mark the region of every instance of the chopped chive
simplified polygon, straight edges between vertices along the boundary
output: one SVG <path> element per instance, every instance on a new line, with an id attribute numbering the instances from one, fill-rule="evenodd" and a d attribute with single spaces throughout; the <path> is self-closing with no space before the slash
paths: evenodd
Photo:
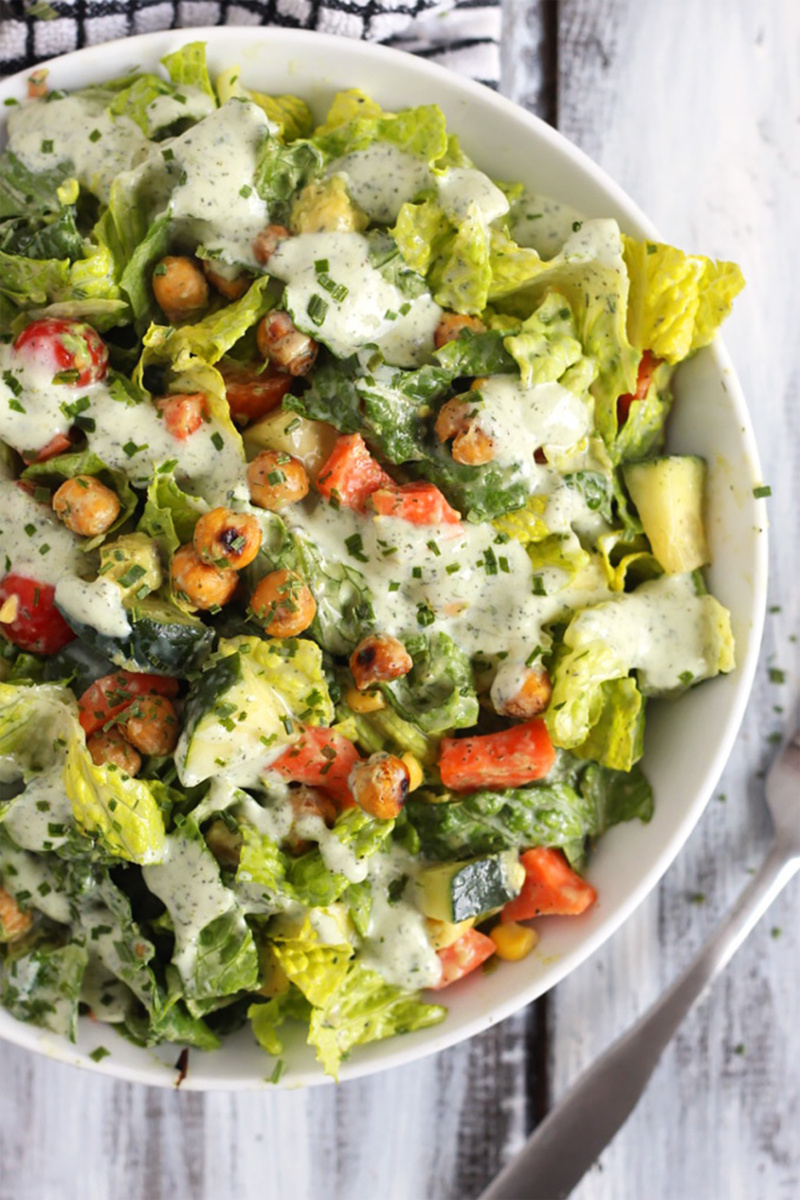
<path id="1" fill-rule="evenodd" d="M 321 325 L 327 312 L 328 304 L 322 297 L 315 293 L 310 298 L 307 305 L 307 314 L 309 319 L 317 326 Z"/>
<path id="2" fill-rule="evenodd" d="M 756 498 L 766 498 L 771 496 L 771 487 L 768 485 L 764 485 L 753 488 L 753 496 Z"/>
<path id="3" fill-rule="evenodd" d="M 221 434 L 216 430 L 211 436 L 211 442 L 219 452 L 224 448 L 224 440 Z"/>
<path id="4" fill-rule="evenodd" d="M 89 134 L 89 140 L 94 143 L 101 139 L 102 135 L 101 131 L 96 128 Z"/>

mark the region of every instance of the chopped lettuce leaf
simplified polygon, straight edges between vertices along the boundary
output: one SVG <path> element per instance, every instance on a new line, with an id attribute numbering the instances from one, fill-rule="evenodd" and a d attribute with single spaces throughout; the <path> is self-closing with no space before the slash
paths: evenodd
<path id="1" fill-rule="evenodd" d="M 426 105 L 407 109 L 397 114 L 383 112 L 378 105 L 356 89 L 337 94 L 324 124 L 315 131 L 311 140 L 328 158 L 338 158 L 364 148 L 376 141 L 387 141 L 408 153 L 424 160 L 433 168 L 448 152 L 448 140 L 444 115 L 438 105 Z"/>
<path id="2" fill-rule="evenodd" d="M 518 364 L 523 384 L 527 387 L 561 380 L 567 370 L 584 358 L 570 304 L 557 292 L 552 291 L 547 293 L 529 318 L 524 321 L 518 334 L 504 338 L 504 346 Z M 587 383 L 592 382 L 591 374 Z"/>
<path id="3" fill-rule="evenodd" d="M 80 944 L 73 942 L 65 945 L 48 945 L 44 943 L 26 951 L 16 950 L 7 956 L 0 972 L 0 1003 L 16 1018 L 47 1029 L 72 1041 L 76 1041 L 78 1009 L 82 980 L 88 961 L 88 951 Z"/>
<path id="4" fill-rule="evenodd" d="M 216 89 L 220 104 L 225 104 L 229 98 L 249 99 L 261 107 L 271 122 L 279 127 L 281 140 L 287 142 L 309 137 L 314 127 L 314 119 L 308 104 L 300 98 L 289 94 L 273 96 L 245 88 L 240 81 L 240 68 L 235 66 L 226 69 L 216 78 Z"/>
<path id="5" fill-rule="evenodd" d="M 586 758 L 611 769 L 626 772 L 641 758 L 644 748 L 644 728 L 645 702 L 633 679 L 628 677 L 609 681 L 601 685 L 603 704 L 600 715 L 582 744 L 573 748 L 572 752 L 579 757 Z"/>
<path id="6" fill-rule="evenodd" d="M 405 645 L 414 662 L 411 671 L 397 680 L 381 684 L 381 691 L 403 719 L 416 724 L 425 734 L 435 734 L 458 728 L 468 728 L 476 723 L 479 710 L 472 669 L 468 655 L 447 635 L 441 632 L 431 636 L 421 635 L 405 639 Z"/>
<path id="7" fill-rule="evenodd" d="M 0 684 L 0 756 L 12 756 L 26 778 L 32 773 L 45 770 L 61 762 L 69 739 L 75 736 L 78 728 L 76 702 L 69 689 L 53 684 L 42 684 L 31 687 L 4 682 Z"/>
<path id="8" fill-rule="evenodd" d="M 296 937 L 274 937 L 272 944 L 276 958 L 288 978 L 314 1007 L 325 1006 L 342 983 L 348 972 L 354 949 L 350 943 L 330 944 L 321 942 L 308 918 Z"/>
<path id="9" fill-rule="evenodd" d="M 176 329 L 155 326 L 149 331 L 147 345 L 155 356 L 168 358 L 178 364 L 189 356 L 195 356 L 210 365 L 217 363 L 259 320 L 274 304 L 266 294 L 270 281 L 269 276 L 263 276 L 253 282 L 243 297 L 214 311 L 195 324 L 183 325 Z"/>
<path id="10" fill-rule="evenodd" d="M 166 906 L 174 929 L 176 948 L 173 960 L 180 974 L 189 1010 L 196 1017 L 216 1007 L 218 998 L 255 988 L 258 978 L 258 959 L 256 947 L 234 892 L 221 882 L 219 867 L 196 827 L 186 820 L 179 829 L 167 836 L 160 864 L 144 866 L 144 876 L 147 886 Z"/>
<path id="11" fill-rule="evenodd" d="M 641 350 L 649 349 L 656 357 L 675 364 L 711 341 L 720 325 L 730 313 L 733 300 L 744 286 L 744 279 L 738 265 L 727 262 L 716 262 L 702 256 L 691 255 L 665 244 L 638 240 L 625 236 L 623 240 L 625 260 L 631 282 L 628 312 L 628 331 L 632 344 Z"/>
<path id="12" fill-rule="evenodd" d="M 165 790 L 159 782 L 132 778 L 113 765 L 98 766 L 92 760 L 81 737 L 75 735 L 68 746 L 64 774 L 64 784 L 76 824 L 83 833 L 97 840 L 106 851 L 127 861 L 144 865 L 159 862 L 164 854 L 166 835 L 163 810 Z"/>
<path id="13" fill-rule="evenodd" d="M 205 43 L 199 41 L 185 44 L 175 51 L 163 57 L 161 61 L 169 75 L 171 83 L 177 87 L 194 87 L 205 93 L 216 104 L 216 96 L 209 77 L 206 60 L 206 50 Z"/>
<path id="14" fill-rule="evenodd" d="M 387 983 L 382 976 L 355 962 L 342 982 L 324 1006 L 312 1008 L 308 1040 L 316 1049 L 318 1058 L 327 1073 L 336 1078 L 342 1060 L 354 1046 L 431 1026 L 443 1020 L 447 1012 L 442 1006 L 421 1003 L 418 993 L 407 991 Z"/>

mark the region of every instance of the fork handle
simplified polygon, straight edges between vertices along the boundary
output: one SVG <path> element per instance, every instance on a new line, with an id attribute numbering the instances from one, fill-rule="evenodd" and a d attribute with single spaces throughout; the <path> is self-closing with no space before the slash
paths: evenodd
<path id="1" fill-rule="evenodd" d="M 564 1200 L 629 1117 L 642 1094 L 662 1054 L 691 1007 L 730 960 L 738 947 L 800 866 L 800 858 L 774 843 L 767 859 L 714 934 L 668 991 L 615 1043 L 585 1071 L 529 1137 L 520 1153 L 481 1195 L 480 1200 Z"/>

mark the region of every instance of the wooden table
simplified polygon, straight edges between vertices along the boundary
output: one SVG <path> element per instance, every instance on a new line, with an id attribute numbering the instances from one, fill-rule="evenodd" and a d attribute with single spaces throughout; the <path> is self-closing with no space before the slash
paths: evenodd
<path id="1" fill-rule="evenodd" d="M 0 1046 L 0 1200 L 257 1200 L 464 1200 L 477 1194 L 572 1079 L 662 991 L 737 895 L 768 844 L 768 823 L 761 799 L 763 773 L 775 749 L 770 740 L 796 720 L 800 595 L 798 591 L 800 391 L 798 180 L 800 161 L 800 5 L 787 0 L 563 0 L 559 3 L 507 0 L 503 88 L 508 95 L 549 120 L 605 167 L 655 220 L 666 241 L 741 262 L 749 285 L 725 331 L 756 425 L 766 482 L 771 484 L 772 547 L 770 609 L 757 681 L 743 730 L 718 791 L 684 851 L 659 886 L 622 930 L 587 963 L 538 1004 L 464 1045 L 386 1075 L 306 1093 L 186 1095 L 119 1084 L 35 1057 L 9 1045 Z M 626 1128 L 573 1195 L 578 1200 L 793 1200 L 800 1195 L 800 1077 L 798 891 L 795 883 L 753 935 L 713 992 L 686 1023 Z"/>

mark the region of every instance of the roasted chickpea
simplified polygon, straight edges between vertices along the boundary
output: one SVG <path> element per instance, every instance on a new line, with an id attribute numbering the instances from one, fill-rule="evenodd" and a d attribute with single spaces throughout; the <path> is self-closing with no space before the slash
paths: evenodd
<path id="1" fill-rule="evenodd" d="M 120 513 L 120 503 L 115 493 L 93 476 L 79 475 L 62 483 L 54 494 L 52 504 L 56 515 L 72 532 L 85 537 L 93 537 L 107 532 Z"/>
<path id="2" fill-rule="evenodd" d="M 9 943 L 20 939 L 32 928 L 34 918 L 33 912 L 29 910 L 22 910 L 12 895 L 2 887 L 0 887 L 0 943 L 5 942 Z"/>
<path id="3" fill-rule="evenodd" d="M 163 416 L 165 425 L 169 433 L 178 440 L 185 440 L 197 431 L 208 417 L 208 402 L 204 393 L 176 394 L 159 397 L 155 402 L 158 410 Z"/>
<path id="4" fill-rule="evenodd" d="M 257 341 L 259 352 L 278 369 L 293 376 L 299 376 L 307 374 L 314 364 L 319 349 L 315 340 L 297 329 L 288 313 L 280 310 L 273 310 L 262 318 L 257 328 Z"/>
<path id="5" fill-rule="evenodd" d="M 336 822 L 337 810 L 333 802 L 319 791 L 311 787 L 300 786 L 291 790 L 289 797 L 293 813 L 292 829 L 282 845 L 291 853 L 297 855 L 302 854 L 312 847 L 312 841 L 304 837 L 302 825 L 304 818 L 312 817 L 321 818 L 329 829 Z M 294 828 L 300 823 L 301 829 Z"/>
<path id="6" fill-rule="evenodd" d="M 125 736 L 132 746 L 144 754 L 159 756 L 170 754 L 174 751 L 180 732 L 180 727 L 175 707 L 169 699 L 158 695 L 148 695 L 137 698 L 124 715 L 124 721 L 120 722 Z"/>
<path id="7" fill-rule="evenodd" d="M 399 816 L 409 790 L 409 773 L 406 764 L 398 757 L 385 753 L 375 753 L 368 759 L 355 764 L 350 773 L 349 780 L 350 787 L 357 804 L 370 815 L 379 819 L 388 820 Z"/>
<path id="8" fill-rule="evenodd" d="M 141 768 L 141 756 L 132 744 L 126 740 L 118 729 L 113 728 L 106 731 L 98 731 L 87 739 L 86 746 L 95 765 L 114 765 L 129 776 L 136 776 Z"/>
<path id="9" fill-rule="evenodd" d="M 179 548 L 172 557 L 171 568 L 171 575 L 173 586 L 195 608 L 206 610 L 226 604 L 232 597 L 238 584 L 238 573 L 231 569 L 220 569 L 203 561 L 190 543 Z"/>
<path id="10" fill-rule="evenodd" d="M 285 569 L 270 573 L 260 580 L 251 598 L 250 607 L 254 614 L 263 624 L 266 632 L 273 637 L 294 637 L 303 632 L 313 621 L 316 611 L 316 603 L 310 590 L 298 574 Z"/>
<path id="11" fill-rule="evenodd" d="M 205 276 L 195 260 L 187 256 L 166 256 L 155 266 L 152 277 L 152 287 L 156 300 L 170 324 L 194 319 L 207 307 L 209 300 L 209 290 Z"/>
<path id="12" fill-rule="evenodd" d="M 310 484 L 308 475 L 303 465 L 294 457 L 282 451 L 274 450 L 264 450 L 247 466 L 247 476 L 251 501 L 257 506 L 273 511 L 277 511 L 289 504 L 298 501 L 307 495 Z"/>
<path id="13" fill-rule="evenodd" d="M 237 268 L 230 268 L 223 264 L 210 260 L 203 260 L 202 268 L 206 278 L 216 290 L 228 300 L 235 301 L 241 298 L 248 290 L 251 280 L 247 273 Z"/>
<path id="14" fill-rule="evenodd" d="M 542 665 L 525 669 L 521 683 L 517 691 L 511 696 L 503 695 L 504 689 L 493 689 L 492 699 L 496 711 L 502 715 L 525 720 L 537 716 L 547 708 L 552 694 L 552 685 L 548 671 Z"/>
<path id="15" fill-rule="evenodd" d="M 379 682 L 392 680 L 406 675 L 413 668 L 413 660 L 401 641 L 389 635 L 371 634 L 361 640 L 350 658 L 350 667 L 357 688 L 362 691 Z"/>
<path id="16" fill-rule="evenodd" d="M 239 570 L 251 563 L 258 554 L 262 538 L 261 528 L 257 519 L 252 515 L 233 511 L 223 507 L 218 507 L 200 517 L 195 527 L 192 544 L 202 560 L 220 568 L 230 567 Z"/>
<path id="17" fill-rule="evenodd" d="M 463 329 L 468 329 L 475 333 L 485 332 L 486 327 L 478 317 L 447 312 L 443 312 L 434 332 L 434 344 L 437 350 L 447 343 L 457 339 Z"/>
<path id="18" fill-rule="evenodd" d="M 447 401 L 439 412 L 435 425 L 435 431 L 441 443 L 453 437 L 452 454 L 454 461 L 467 465 L 482 465 L 494 459 L 494 448 L 492 439 L 480 428 L 475 419 L 476 415 L 470 402 L 461 396 L 456 396 Z"/>
<path id="19" fill-rule="evenodd" d="M 292 236 L 290 230 L 284 226 L 276 224 L 270 224 L 257 235 L 253 243 L 253 252 L 256 259 L 261 265 L 266 265 L 280 243 Z"/>
<path id="20" fill-rule="evenodd" d="M 226 397 L 232 418 L 239 426 L 259 420 L 279 406 L 284 396 L 292 386 L 292 377 L 265 366 L 263 362 L 244 365 L 231 360 L 224 360 L 217 364 L 225 384 Z"/>

